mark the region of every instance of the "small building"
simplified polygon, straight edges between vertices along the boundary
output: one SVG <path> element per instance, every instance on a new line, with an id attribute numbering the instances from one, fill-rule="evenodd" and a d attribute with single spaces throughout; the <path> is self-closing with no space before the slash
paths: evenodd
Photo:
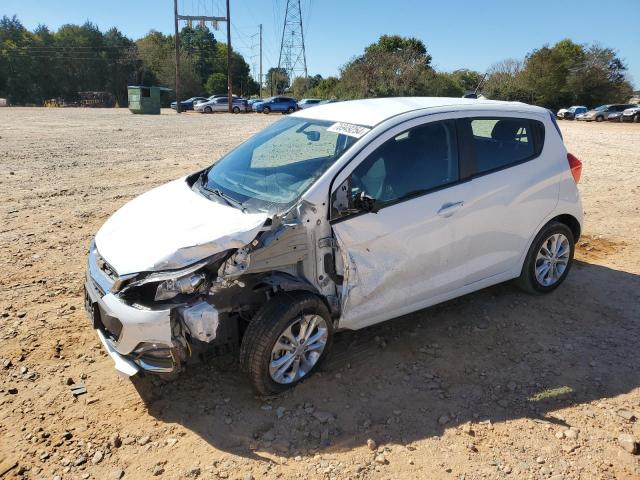
<path id="1" fill-rule="evenodd" d="M 5 98 L 0 98 L 0 107 L 5 107 L 9 106 L 9 103 L 7 99 Z"/>
<path id="2" fill-rule="evenodd" d="M 170 91 L 171 89 L 165 87 L 151 86 L 128 86 L 128 107 L 131 112 L 137 114 L 160 114 L 161 104 L 161 91 Z"/>

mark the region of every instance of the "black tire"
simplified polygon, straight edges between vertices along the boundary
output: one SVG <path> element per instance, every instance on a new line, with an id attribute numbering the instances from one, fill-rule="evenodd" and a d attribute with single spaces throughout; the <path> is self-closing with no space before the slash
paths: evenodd
<path id="1" fill-rule="evenodd" d="M 232 113 L 238 114 L 236 113 L 240 113 L 240 108 L 236 106 L 237 107 L 233 107 L 232 111 L 234 112 Z"/>
<path id="2" fill-rule="evenodd" d="M 290 114 L 294 113 L 295 112 L 295 108 L 294 107 L 290 107 L 287 109 L 287 113 Z"/>
<path id="3" fill-rule="evenodd" d="M 554 290 L 564 282 L 571 268 L 573 261 L 575 249 L 575 242 L 573 234 L 570 228 L 562 223 L 553 221 L 544 226 L 535 238 L 526 256 L 520 276 L 516 280 L 516 285 L 525 292 L 536 295 L 548 293 Z M 568 239 L 570 251 L 566 267 L 564 271 L 558 279 L 550 285 L 544 285 L 537 280 L 536 273 L 536 258 L 545 241 L 553 235 L 558 233 L 563 235 Z"/>
<path id="4" fill-rule="evenodd" d="M 252 386 L 261 395 L 272 395 L 285 391 L 301 381 L 310 377 L 326 357 L 331 347 L 333 336 L 333 328 L 330 313 L 324 302 L 317 296 L 308 292 L 284 292 L 275 296 L 262 306 L 250 323 L 243 337 L 240 352 L 240 365 L 242 370 L 248 374 Z M 298 321 L 302 313 L 320 315 L 325 321 L 327 326 L 328 334 L 326 345 L 315 365 L 301 378 L 291 383 L 279 383 L 273 380 L 269 371 L 272 351 L 276 343 L 284 331 L 291 325 Z"/>
<path id="5" fill-rule="evenodd" d="M 204 112 L 207 113 L 212 113 L 212 111 L 211 107 L 208 106 L 204 108 Z"/>
<path id="6" fill-rule="evenodd" d="M 597 116 L 595 120 L 597 121 L 595 122 L 600 122 L 604 121 L 604 117 L 602 116 Z"/>
<path id="7" fill-rule="evenodd" d="M 640 121 L 640 114 L 636 114 L 633 118 L 634 123 L 639 123 Z"/>
<path id="8" fill-rule="evenodd" d="M 268 107 L 264 107 L 263 109 L 263 113 L 265 114 L 269 114 L 271 111 L 272 110 Z"/>

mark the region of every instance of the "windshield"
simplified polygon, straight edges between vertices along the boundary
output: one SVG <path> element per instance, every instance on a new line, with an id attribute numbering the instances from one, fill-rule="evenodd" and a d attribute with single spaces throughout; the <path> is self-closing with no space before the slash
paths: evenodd
<path id="1" fill-rule="evenodd" d="M 331 131 L 332 122 L 313 120 L 296 117 L 288 117 L 273 124 L 254 136 L 221 159 L 207 171 L 201 183 L 206 191 L 219 193 L 223 197 L 249 211 L 266 211 L 270 213 L 282 212 L 293 204 L 358 138 Z"/>
<path id="2" fill-rule="evenodd" d="M 603 111 L 607 110 L 609 106 L 607 105 L 604 105 L 600 106 L 594 109 L 597 111 Z"/>

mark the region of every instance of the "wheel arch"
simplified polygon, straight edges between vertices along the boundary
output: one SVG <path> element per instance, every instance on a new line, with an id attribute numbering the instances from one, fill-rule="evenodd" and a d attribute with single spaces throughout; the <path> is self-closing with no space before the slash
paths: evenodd
<path id="1" fill-rule="evenodd" d="M 295 292 L 305 292 L 310 293 L 318 297 L 326 306 L 332 316 L 336 317 L 339 313 L 336 309 L 337 307 L 328 301 L 327 297 L 320 292 L 315 286 L 305 280 L 285 272 L 277 271 L 273 271 L 261 278 L 253 287 L 253 291 L 260 291 L 273 290 L 275 294 L 282 292 L 292 293 Z"/>
<path id="2" fill-rule="evenodd" d="M 581 233 L 581 225 L 577 218 L 570 214 L 561 214 L 551 219 L 543 225 L 539 231 L 543 228 L 550 223 L 555 221 L 563 224 L 570 228 L 572 232 L 574 239 L 574 243 L 577 243 L 580 237 Z"/>

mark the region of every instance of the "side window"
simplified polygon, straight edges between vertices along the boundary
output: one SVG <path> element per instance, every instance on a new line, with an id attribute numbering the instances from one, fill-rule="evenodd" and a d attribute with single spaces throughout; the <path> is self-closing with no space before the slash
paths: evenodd
<path id="1" fill-rule="evenodd" d="M 452 120 L 425 124 L 399 134 L 379 147 L 351 173 L 351 197 L 353 198 L 362 192 L 376 200 L 381 206 L 435 189 L 458 180 L 458 157 L 455 124 Z"/>
<path id="2" fill-rule="evenodd" d="M 526 119 L 514 118 L 473 118 L 469 120 L 475 149 L 476 165 L 476 173 L 479 174 L 503 168 L 532 158 L 540 153 L 544 136 L 544 128 L 541 122 Z"/>

